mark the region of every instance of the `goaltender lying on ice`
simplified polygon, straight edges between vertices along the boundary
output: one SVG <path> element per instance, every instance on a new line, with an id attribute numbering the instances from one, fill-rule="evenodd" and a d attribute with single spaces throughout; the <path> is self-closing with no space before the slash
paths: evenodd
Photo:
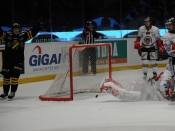
<path id="1" fill-rule="evenodd" d="M 152 80 L 146 80 L 141 84 L 137 82 L 131 81 L 133 82 L 129 82 L 123 85 L 116 81 L 111 78 L 107 79 L 108 78 L 104 78 L 102 82 L 101 81 L 100 89 L 102 93 L 106 93 L 106 92 L 112 95 L 120 100 L 125 101 L 131 101 L 148 100 L 159 100 L 163 101 L 166 100 L 166 99 L 163 94 L 158 87 L 155 81 L 151 79 Z"/>

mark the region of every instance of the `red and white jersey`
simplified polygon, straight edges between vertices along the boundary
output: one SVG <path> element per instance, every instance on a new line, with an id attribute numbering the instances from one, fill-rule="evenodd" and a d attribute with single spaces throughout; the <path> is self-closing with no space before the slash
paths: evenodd
<path id="1" fill-rule="evenodd" d="M 143 26 L 141 26 L 138 31 L 138 36 L 142 38 L 141 39 L 140 42 L 142 46 L 150 47 L 155 46 L 156 46 L 156 40 L 160 37 L 159 30 L 156 26 L 151 26 L 151 28 L 147 29 L 145 25 Z"/>
<path id="2" fill-rule="evenodd" d="M 163 43 L 166 51 L 169 52 L 170 50 L 171 45 L 175 43 L 175 33 L 171 33 L 167 32 L 167 34 L 166 32 L 162 38 Z"/>
<path id="3" fill-rule="evenodd" d="M 156 80 L 159 84 L 159 82 L 162 83 L 168 83 L 166 82 L 171 80 L 171 71 L 167 70 L 166 70 L 162 72 L 155 78 L 155 82 Z"/>

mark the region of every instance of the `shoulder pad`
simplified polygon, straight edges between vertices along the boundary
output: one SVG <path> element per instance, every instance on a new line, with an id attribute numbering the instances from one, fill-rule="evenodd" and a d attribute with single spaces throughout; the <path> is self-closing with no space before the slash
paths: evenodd
<path id="1" fill-rule="evenodd" d="M 11 35 L 12 33 L 12 31 L 10 30 L 6 32 L 7 34 Z"/>
<path id="2" fill-rule="evenodd" d="M 145 27 L 146 26 L 142 26 L 138 29 L 144 29 Z"/>
<path id="3" fill-rule="evenodd" d="M 22 30 L 21 33 L 26 33 L 27 31 L 26 30 Z"/>
<path id="4" fill-rule="evenodd" d="M 28 31 L 25 30 L 22 30 L 22 32 L 21 30 L 19 34 L 20 36 L 26 33 Z"/>
<path id="5" fill-rule="evenodd" d="M 154 26 L 151 27 L 154 29 L 158 29 L 158 27 Z"/>
<path id="6" fill-rule="evenodd" d="M 170 37 L 170 33 L 168 32 L 164 34 L 163 37 L 163 38 L 168 37 Z"/>

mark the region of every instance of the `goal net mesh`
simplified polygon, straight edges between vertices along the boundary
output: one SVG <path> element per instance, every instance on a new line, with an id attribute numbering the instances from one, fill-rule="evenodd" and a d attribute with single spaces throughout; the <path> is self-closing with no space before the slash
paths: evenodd
<path id="1" fill-rule="evenodd" d="M 89 45 L 80 45 L 66 46 L 61 48 L 61 59 L 60 63 L 59 68 L 57 71 L 56 76 L 53 82 L 49 88 L 44 94 L 39 97 L 42 100 L 54 100 L 58 101 L 67 100 L 73 100 L 73 94 L 80 93 L 89 92 L 93 93 L 94 92 L 100 92 L 100 84 L 102 80 L 104 77 L 108 77 L 108 79 L 111 75 L 111 65 L 109 61 L 111 61 L 109 56 L 111 55 L 110 44 L 93 44 Z"/>

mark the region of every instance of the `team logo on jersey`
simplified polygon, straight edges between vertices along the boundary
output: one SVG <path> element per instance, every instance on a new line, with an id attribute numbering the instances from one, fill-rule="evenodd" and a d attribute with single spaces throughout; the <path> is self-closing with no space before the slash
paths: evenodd
<path id="1" fill-rule="evenodd" d="M 151 42 L 152 44 L 152 38 L 150 36 L 146 36 L 144 39 L 144 41 L 148 46 Z"/>
<path id="2" fill-rule="evenodd" d="M 150 34 L 150 32 L 146 32 L 146 34 Z"/>
<path id="3" fill-rule="evenodd" d="M 12 49 L 17 50 L 19 47 L 19 42 L 16 40 L 15 39 L 12 43 Z"/>

